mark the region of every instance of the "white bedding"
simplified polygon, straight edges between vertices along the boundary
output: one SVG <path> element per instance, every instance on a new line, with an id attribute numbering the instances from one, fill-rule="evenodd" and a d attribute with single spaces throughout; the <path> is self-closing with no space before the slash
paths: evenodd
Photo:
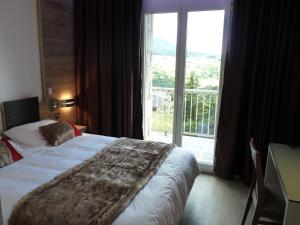
<path id="1" fill-rule="evenodd" d="M 91 157 L 101 150 L 108 144 L 114 141 L 114 138 L 95 135 L 85 135 L 69 141 L 58 147 L 26 148 L 21 146 L 22 153 L 25 158 L 0 170 L 0 190 L 1 202 L 4 220 L 4 225 L 7 225 L 7 220 L 13 207 L 21 197 L 41 185 L 51 180 L 56 176 L 65 171 L 77 165 L 84 160 Z M 128 207 L 121 213 L 113 223 L 113 225 L 174 225 L 178 223 L 184 208 L 188 195 L 193 184 L 194 180 L 199 173 L 195 157 L 190 153 L 180 148 L 175 148 L 167 158 L 157 173 L 149 182 L 138 194 Z"/>

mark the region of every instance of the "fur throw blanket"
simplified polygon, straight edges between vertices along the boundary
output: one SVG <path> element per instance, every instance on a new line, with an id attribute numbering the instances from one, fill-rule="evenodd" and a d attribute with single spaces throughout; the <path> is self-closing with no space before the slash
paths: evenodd
<path id="1" fill-rule="evenodd" d="M 9 225 L 110 225 L 116 218 L 129 204 L 143 187 L 147 184 L 151 177 L 155 175 L 160 166 L 174 147 L 173 145 L 161 143 L 136 140 L 123 138 L 125 139 L 119 139 L 99 153 L 75 167 L 60 175 L 53 180 L 31 192 L 22 198 L 14 208 L 9 219 Z"/>

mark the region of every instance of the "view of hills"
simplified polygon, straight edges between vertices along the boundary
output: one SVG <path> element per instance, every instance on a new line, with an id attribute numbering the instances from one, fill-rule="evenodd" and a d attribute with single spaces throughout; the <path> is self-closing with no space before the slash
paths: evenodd
<path id="1" fill-rule="evenodd" d="M 153 53 L 156 55 L 176 56 L 176 45 L 167 41 L 163 39 L 158 38 L 154 38 L 153 43 Z M 204 57 L 217 58 L 218 56 L 209 54 L 192 51 L 188 50 L 187 55 L 187 57 Z"/>

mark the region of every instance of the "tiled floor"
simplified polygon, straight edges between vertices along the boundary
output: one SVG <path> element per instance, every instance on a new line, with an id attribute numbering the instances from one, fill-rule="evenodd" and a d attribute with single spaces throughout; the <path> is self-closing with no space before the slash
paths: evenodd
<path id="1" fill-rule="evenodd" d="M 214 139 L 208 138 L 204 138 L 188 136 L 183 136 L 183 141 L 182 139 L 183 144 L 182 147 L 194 153 L 196 158 L 198 162 L 208 164 L 213 164 L 214 154 Z M 150 136 L 145 139 L 155 141 L 168 143 L 172 142 L 172 136 L 168 135 L 163 134 L 165 133 L 159 132 L 152 132 Z"/>

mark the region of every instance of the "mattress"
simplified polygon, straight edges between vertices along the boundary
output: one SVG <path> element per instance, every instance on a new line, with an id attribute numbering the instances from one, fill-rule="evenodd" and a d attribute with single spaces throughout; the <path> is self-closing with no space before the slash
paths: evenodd
<path id="1" fill-rule="evenodd" d="M 108 144 L 113 142 L 115 138 L 96 135 L 83 135 L 83 136 L 75 138 L 57 147 L 52 147 L 48 146 L 37 148 L 30 148 L 14 144 L 24 156 L 24 159 L 0 169 L 0 193 L 4 224 L 7 225 L 7 221 L 14 206 L 24 195 L 41 185 L 48 182 L 61 173 L 81 163 L 82 161 L 91 157 L 101 150 Z M 195 179 L 199 172 L 196 160 L 193 154 L 181 148 L 176 147 L 169 155 L 158 171 L 156 175 L 152 177 L 148 184 L 141 190 L 130 204 L 116 219 L 112 225 L 173 225 L 177 224 L 181 216 L 190 191 L 193 185 Z"/>

